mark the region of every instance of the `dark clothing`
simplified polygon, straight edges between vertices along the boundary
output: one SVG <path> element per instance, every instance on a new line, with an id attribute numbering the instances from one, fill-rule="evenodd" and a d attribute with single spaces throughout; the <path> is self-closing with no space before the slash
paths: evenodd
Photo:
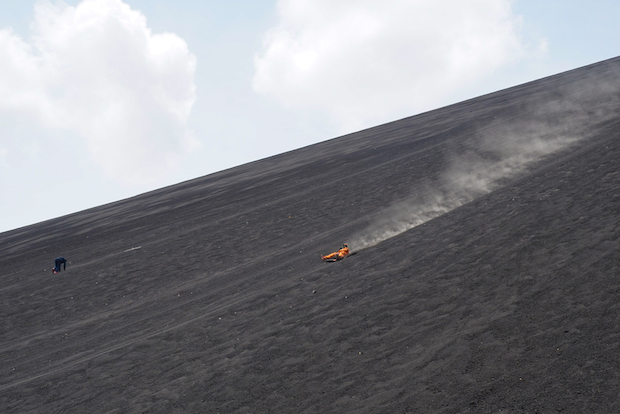
<path id="1" fill-rule="evenodd" d="M 61 270 L 61 265 L 63 265 L 65 271 L 66 269 L 66 259 L 63 257 L 59 257 L 55 259 L 55 266 L 53 269 L 54 272 L 60 272 Z"/>

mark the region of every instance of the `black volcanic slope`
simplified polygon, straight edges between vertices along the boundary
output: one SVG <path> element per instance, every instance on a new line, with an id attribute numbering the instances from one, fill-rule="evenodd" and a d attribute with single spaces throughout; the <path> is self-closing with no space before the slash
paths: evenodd
<path id="1" fill-rule="evenodd" d="M 617 58 L 118 202 L 24 228 L 0 234 L 1 287 L 0 412 L 5 413 L 547 413 L 620 413 L 620 115 L 620 62 Z M 346 241 L 357 253 L 338 263 L 323 263 L 319 257 L 336 249 Z M 52 274 L 53 259 L 62 254 L 70 260 L 66 272 Z"/>

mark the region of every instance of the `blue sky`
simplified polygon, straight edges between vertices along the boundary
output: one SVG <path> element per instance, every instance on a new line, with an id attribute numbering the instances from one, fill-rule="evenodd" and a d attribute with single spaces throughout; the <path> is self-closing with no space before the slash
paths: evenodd
<path id="1" fill-rule="evenodd" d="M 620 3 L 614 1 L 452 0 L 352 0 L 208 1 L 130 0 L 0 1 L 0 232 L 120 199 L 418 113 L 620 55 L 618 50 Z"/>

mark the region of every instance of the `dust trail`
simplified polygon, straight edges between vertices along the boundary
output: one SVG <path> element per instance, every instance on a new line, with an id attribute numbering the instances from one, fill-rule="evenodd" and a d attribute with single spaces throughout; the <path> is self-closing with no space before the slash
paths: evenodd
<path id="1" fill-rule="evenodd" d="M 582 88 L 573 86 L 570 91 L 565 91 L 553 100 L 522 111 L 523 115 L 506 120 L 497 119 L 460 140 L 465 149 L 449 157 L 448 167 L 439 180 L 425 184 L 413 183 L 416 195 L 392 205 L 380 213 L 378 218 L 368 228 L 350 238 L 349 247 L 355 252 L 375 245 L 433 219 L 503 186 L 507 181 L 525 173 L 532 164 L 585 138 L 596 132 L 596 126 L 617 116 L 620 105 L 620 82 L 617 75 L 614 82 L 598 82 Z"/>

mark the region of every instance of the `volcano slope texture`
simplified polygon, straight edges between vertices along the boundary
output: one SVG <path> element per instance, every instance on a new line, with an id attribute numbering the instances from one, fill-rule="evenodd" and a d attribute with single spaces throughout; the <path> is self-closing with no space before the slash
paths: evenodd
<path id="1" fill-rule="evenodd" d="M 620 413 L 620 59 L 612 59 L 124 200 L 0 234 L 0 412 L 11 413 Z M 352 253 L 343 260 L 325 264 L 320 257 L 337 249 L 346 242 Z M 52 274 L 54 257 L 67 257 L 67 270 Z"/>

